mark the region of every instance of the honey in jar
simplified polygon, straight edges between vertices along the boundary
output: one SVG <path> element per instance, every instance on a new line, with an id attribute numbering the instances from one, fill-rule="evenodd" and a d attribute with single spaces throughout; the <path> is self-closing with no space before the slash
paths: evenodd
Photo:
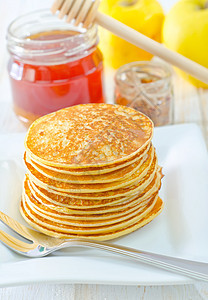
<path id="1" fill-rule="evenodd" d="M 23 123 L 30 125 L 36 118 L 68 106 L 90 103 L 100 103 L 104 102 L 103 87 L 103 66 L 102 55 L 97 45 L 98 42 L 97 29 L 95 25 L 86 30 L 80 27 L 76 27 L 58 19 L 57 16 L 53 16 L 49 11 L 45 10 L 24 15 L 12 22 L 8 29 L 7 40 L 8 49 L 10 54 L 10 59 L 8 67 L 12 91 L 14 111 Z"/>

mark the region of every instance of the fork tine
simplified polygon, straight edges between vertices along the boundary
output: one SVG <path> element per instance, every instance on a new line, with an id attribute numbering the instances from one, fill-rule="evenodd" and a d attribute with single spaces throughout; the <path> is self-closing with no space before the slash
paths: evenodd
<path id="1" fill-rule="evenodd" d="M 17 250 L 15 251 L 27 252 L 29 250 L 35 249 L 37 247 L 37 243 L 35 243 L 29 244 L 19 240 L 5 232 L 1 230 L 0 231 L 0 241 L 8 247 Z"/>
<path id="2" fill-rule="evenodd" d="M 31 242 L 36 243 L 47 246 L 47 247 L 58 246 L 63 243 L 63 239 L 59 239 L 54 237 L 50 237 L 40 232 L 27 227 L 21 224 L 2 212 L 0 210 L 0 221 L 2 221 L 7 227 L 11 229 L 20 236 Z"/>
<path id="3" fill-rule="evenodd" d="M 33 238 L 30 233 L 31 229 L 30 229 L 16 221 L 12 218 L 0 211 L 0 219 L 5 225 L 11 229 L 16 233 L 22 237 L 32 242 L 33 240 Z"/>

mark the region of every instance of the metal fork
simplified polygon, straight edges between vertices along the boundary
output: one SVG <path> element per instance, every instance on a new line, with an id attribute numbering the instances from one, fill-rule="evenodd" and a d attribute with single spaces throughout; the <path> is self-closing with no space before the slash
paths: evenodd
<path id="1" fill-rule="evenodd" d="M 50 237 L 44 234 L 40 233 L 21 224 L 0 211 L 0 221 L 24 239 L 25 239 L 25 242 L 12 236 L 0 229 L 0 241 L 10 249 L 21 255 L 34 258 L 46 256 L 53 252 L 66 247 L 83 247 L 94 248 L 125 256 L 138 261 L 164 269 L 185 275 L 200 280 L 208 281 L 208 263 L 193 261 L 177 258 L 162 255 L 139 250 L 118 245 L 77 238 L 78 239 L 68 239 L 66 240 Z"/>

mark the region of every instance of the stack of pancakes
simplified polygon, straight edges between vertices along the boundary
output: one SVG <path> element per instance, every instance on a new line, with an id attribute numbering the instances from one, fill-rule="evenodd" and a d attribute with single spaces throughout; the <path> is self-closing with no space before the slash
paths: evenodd
<path id="1" fill-rule="evenodd" d="M 100 240 L 109 240 L 131 232 L 148 223 L 162 211 L 163 203 L 158 195 L 161 184 L 162 173 L 157 161 L 156 153 L 151 141 L 153 133 L 153 124 L 151 120 L 141 113 L 132 109 L 123 106 L 106 104 L 88 104 L 70 107 L 42 117 L 34 122 L 29 129 L 25 141 L 26 150 L 24 158 L 28 170 L 25 178 L 20 211 L 24 218 L 31 226 L 48 235 L 63 238 L 77 238 L 77 237 Z"/>

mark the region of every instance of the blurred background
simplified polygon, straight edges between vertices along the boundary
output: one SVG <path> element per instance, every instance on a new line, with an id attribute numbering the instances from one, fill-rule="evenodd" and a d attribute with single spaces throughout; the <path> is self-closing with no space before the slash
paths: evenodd
<path id="1" fill-rule="evenodd" d="M 115 18 L 141 32 L 154 40 L 164 43 L 165 46 L 190 58 L 207 67 L 208 65 L 208 8 L 208 1 L 204 0 L 189 0 L 191 1 L 177 0 L 102 0 L 100 6 L 101 11 Z M 6 44 L 6 37 L 8 25 L 19 16 L 39 9 L 50 8 L 53 2 L 52 0 L 38 0 L 34 1 L 28 0 L 0 0 L 0 11 L 1 13 L 0 24 L 0 106 L 1 112 L 4 117 L 0 123 L 1 132 L 13 131 L 10 128 L 9 115 L 14 114 L 12 110 L 12 97 L 11 90 L 7 68 L 9 59 L 9 55 Z M 99 45 L 104 57 L 105 77 L 104 83 L 106 98 L 106 102 L 112 103 L 115 99 L 115 85 L 114 76 L 119 67 L 132 61 L 142 61 L 146 60 L 161 61 L 140 49 L 133 46 L 100 27 L 99 34 L 100 41 Z M 192 121 L 199 122 L 203 116 L 206 120 L 206 115 L 200 107 L 206 105 L 207 90 L 202 88 L 207 87 L 202 83 L 197 81 L 186 74 L 183 74 L 177 70 L 172 69 L 172 74 L 171 83 L 173 87 L 174 103 L 174 123 L 189 122 L 190 118 L 186 112 L 190 110 L 195 112 L 191 117 Z M 21 132 L 25 130 L 17 119 L 17 130 Z M 122 99 L 118 98 L 117 104 L 125 104 Z M 183 105 L 178 106 L 178 99 L 182 99 Z M 164 119 L 163 125 L 168 124 Z"/>
<path id="2" fill-rule="evenodd" d="M 8 26 L 15 18 L 25 13 L 44 8 L 48 8 L 52 5 L 53 1 L 51 0 L 22 0 L 8 0 L 6 1 L 0 0 L 0 16 L 1 14 L 0 23 L 0 80 L 1 78 L 0 93 L 1 97 L 0 101 L 10 101 L 12 100 L 8 76 L 5 76 L 5 73 L 7 73 L 7 66 L 9 55 L 6 49 L 6 34 Z M 177 0 L 160 0 L 159 2 L 166 14 L 169 10 Z M 102 3 L 109 1 L 107 0 L 103 0 Z M 8 92 L 5 94 L 5 90 Z"/>

